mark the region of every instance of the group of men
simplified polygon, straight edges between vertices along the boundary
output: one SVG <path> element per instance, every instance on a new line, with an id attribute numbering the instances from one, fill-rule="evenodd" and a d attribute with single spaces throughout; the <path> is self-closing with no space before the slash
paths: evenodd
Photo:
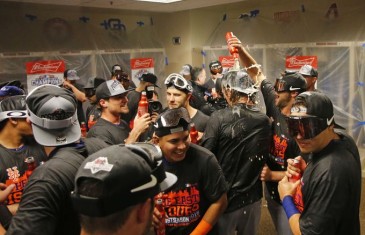
<path id="1" fill-rule="evenodd" d="M 82 89 L 73 82 L 79 78 L 75 70 L 66 70 L 64 86 L 44 85 L 36 88 L 27 95 L 10 96 L 0 102 L 0 132 L 1 170 L 0 199 L 5 202 L 0 208 L 0 222 L 9 234 L 98 234 L 148 234 L 152 227 L 158 230 L 164 227 L 167 234 L 256 234 L 259 226 L 262 195 L 268 202 L 268 207 L 278 234 L 360 234 L 359 211 L 361 188 L 361 167 L 358 150 L 352 138 L 339 131 L 334 119 L 333 106 L 329 98 L 321 92 L 312 91 L 318 74 L 311 66 L 305 66 L 298 72 L 286 72 L 273 85 L 264 75 L 238 38 L 234 37 L 228 43 L 237 49 L 242 63 L 246 70 L 231 70 L 220 76 L 219 62 L 211 62 L 210 69 L 215 73 L 208 84 L 204 70 L 185 65 L 185 72 L 171 74 L 165 79 L 167 108 L 158 112 L 139 114 L 137 111 L 141 93 L 153 90 L 157 85 L 157 77 L 152 74 L 144 74 L 135 88 L 131 86 L 128 76 L 118 65 L 113 66 L 111 79 L 91 78 Z M 207 115 L 201 111 L 208 109 L 194 107 L 194 99 L 205 98 L 193 92 L 203 87 L 218 93 L 227 105 Z M 87 138 L 81 138 L 79 105 L 87 98 L 91 104 L 84 121 L 88 123 Z M 265 102 L 266 115 L 255 106 L 260 89 Z M 199 133 L 198 144 L 190 143 L 190 128 L 193 123 Z M 163 213 L 155 207 L 155 197 L 158 193 L 164 209 Z M 185 78 L 189 69 L 191 80 Z M 28 162 L 32 156 L 32 168 Z M 264 193 L 261 182 L 265 182 Z"/>

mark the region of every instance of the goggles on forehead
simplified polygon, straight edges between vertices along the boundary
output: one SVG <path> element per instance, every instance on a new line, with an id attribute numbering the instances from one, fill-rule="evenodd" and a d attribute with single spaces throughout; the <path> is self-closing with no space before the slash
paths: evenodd
<path id="1" fill-rule="evenodd" d="M 181 75 L 173 73 L 174 74 L 170 74 L 166 79 L 164 83 L 167 86 L 174 85 L 177 89 L 186 90 L 189 92 L 193 92 L 193 88 L 192 87 Z"/>
<path id="2" fill-rule="evenodd" d="M 323 131 L 329 126 L 326 119 L 311 116 L 301 117 L 296 116 L 292 116 L 290 117 L 286 117 L 286 121 L 288 126 L 289 131 L 289 135 L 295 138 L 298 134 L 304 139 L 310 139 L 315 137 Z"/>

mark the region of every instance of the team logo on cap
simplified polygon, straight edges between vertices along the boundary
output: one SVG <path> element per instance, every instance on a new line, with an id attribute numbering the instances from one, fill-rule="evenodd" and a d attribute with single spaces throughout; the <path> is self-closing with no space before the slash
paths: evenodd
<path id="1" fill-rule="evenodd" d="M 90 169 L 92 174 L 94 174 L 100 171 L 105 171 L 110 172 L 113 167 L 113 165 L 108 163 L 108 159 L 105 157 L 98 157 L 98 158 L 91 162 L 86 163 L 86 164 L 84 167 L 84 169 Z"/>
<path id="2" fill-rule="evenodd" d="M 303 106 L 295 106 L 291 108 L 291 113 L 301 113 L 306 114 L 307 112 L 307 108 Z"/>
<path id="3" fill-rule="evenodd" d="M 62 143 L 66 143 L 67 141 L 66 137 L 64 136 L 59 136 L 57 137 L 56 138 L 56 142 L 61 144 Z"/>

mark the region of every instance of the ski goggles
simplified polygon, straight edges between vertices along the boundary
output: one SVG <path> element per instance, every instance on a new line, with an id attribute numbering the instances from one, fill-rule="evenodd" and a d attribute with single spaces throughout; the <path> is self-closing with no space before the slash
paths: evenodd
<path id="1" fill-rule="evenodd" d="M 172 74 L 171 74 L 166 78 L 164 83 L 166 86 L 170 86 L 172 85 L 176 88 L 182 90 L 186 90 L 191 93 L 193 90 L 192 86 L 188 83 L 186 79 L 185 79 L 179 74 L 174 73 Z"/>
<path id="2" fill-rule="evenodd" d="M 303 117 L 293 116 L 289 116 L 291 117 L 286 117 L 286 121 L 288 126 L 289 131 L 289 135 L 293 137 L 294 138 L 299 134 L 304 139 L 310 139 L 315 137 L 323 131 L 329 126 L 326 119 L 310 116 Z"/>

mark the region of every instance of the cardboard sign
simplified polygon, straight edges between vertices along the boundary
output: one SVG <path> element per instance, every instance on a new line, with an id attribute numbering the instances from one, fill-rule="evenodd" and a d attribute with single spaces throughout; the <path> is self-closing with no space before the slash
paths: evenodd
<path id="1" fill-rule="evenodd" d="M 132 81 L 134 82 L 137 87 L 140 81 L 140 76 L 141 78 L 142 74 L 149 73 L 153 73 L 154 75 L 154 59 L 152 58 L 135 58 L 130 60 L 131 70 Z"/>
<path id="2" fill-rule="evenodd" d="M 308 64 L 317 69 L 318 65 L 318 63 L 317 56 L 287 56 L 286 59 L 286 64 L 285 66 L 287 70 L 297 71 L 304 65 Z"/>
<path id="3" fill-rule="evenodd" d="M 65 69 L 65 65 L 64 61 L 59 60 L 55 61 L 40 61 L 28 62 L 26 63 L 27 83 L 28 93 L 38 86 L 46 84 L 59 85 L 63 84 L 63 73 Z"/>

